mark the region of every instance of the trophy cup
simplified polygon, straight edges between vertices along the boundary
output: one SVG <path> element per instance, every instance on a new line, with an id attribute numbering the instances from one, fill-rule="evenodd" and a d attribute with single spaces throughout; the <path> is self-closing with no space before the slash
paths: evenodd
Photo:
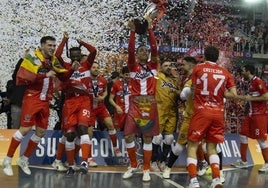
<path id="1" fill-rule="evenodd" d="M 135 32 L 140 35 L 146 33 L 148 27 L 148 23 L 147 19 L 152 19 L 154 25 L 160 20 L 166 11 L 166 7 L 168 3 L 164 0 L 150 0 L 150 2 L 144 11 L 144 13 L 142 17 L 138 17 L 134 18 Z"/>

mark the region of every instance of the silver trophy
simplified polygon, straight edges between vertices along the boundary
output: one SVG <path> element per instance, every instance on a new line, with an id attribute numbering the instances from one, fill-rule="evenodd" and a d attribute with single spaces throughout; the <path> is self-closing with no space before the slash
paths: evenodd
<path id="1" fill-rule="evenodd" d="M 146 33 L 148 27 L 148 23 L 147 19 L 151 19 L 153 20 L 157 17 L 159 13 L 159 9 L 157 9 L 157 4 L 150 2 L 144 11 L 144 13 L 142 17 L 138 17 L 134 18 L 135 32 L 140 35 Z"/>
<path id="2" fill-rule="evenodd" d="M 142 17 L 147 18 L 148 18 L 148 17 L 152 19 L 153 20 L 158 16 L 159 12 L 159 10 L 157 8 L 157 4 L 153 3 L 149 3 L 144 12 L 144 16 Z"/>

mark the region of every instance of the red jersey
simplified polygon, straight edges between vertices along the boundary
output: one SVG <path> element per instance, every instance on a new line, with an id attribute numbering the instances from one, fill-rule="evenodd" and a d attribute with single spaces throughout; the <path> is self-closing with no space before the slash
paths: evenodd
<path id="1" fill-rule="evenodd" d="M 91 77 L 90 80 L 88 87 L 90 89 L 88 90 L 90 95 L 90 100 L 91 104 L 95 105 L 93 103 L 93 98 L 98 96 L 102 96 L 105 91 L 106 91 L 107 87 L 107 81 L 104 77 L 100 76 L 98 76 L 96 80 L 95 78 L 94 81 Z M 97 106 L 101 105 L 102 103 L 104 106 L 104 101 L 100 102 L 99 102 Z M 96 108 L 95 106 L 94 108 Z"/>
<path id="2" fill-rule="evenodd" d="M 225 89 L 229 89 L 236 86 L 235 85 L 234 80 L 230 73 L 224 68 L 220 66 L 213 62 L 206 61 L 206 62 L 199 64 L 196 65 L 193 71 L 192 76 L 192 81 L 195 88 L 194 101 L 194 108 L 197 109 L 207 109 L 219 111 L 224 111 L 224 101 L 223 101 Z"/>
<path id="3" fill-rule="evenodd" d="M 258 97 L 264 94 L 268 91 L 266 87 L 265 82 L 261 79 L 255 76 L 250 80 L 249 94 L 254 97 Z M 259 114 L 263 114 L 267 113 L 267 101 L 249 101 L 250 106 L 250 110 L 249 114 L 252 115 Z"/>
<path id="4" fill-rule="evenodd" d="M 74 71 L 70 78 L 68 82 L 64 83 L 64 91 L 66 95 L 66 97 L 70 97 L 80 95 L 87 95 L 88 93 L 88 88 L 90 80 L 90 69 L 92 64 L 87 63 L 86 61 L 81 63 L 77 71 Z M 71 64 L 66 65 L 65 63 L 65 66 L 71 66 Z"/>
<path id="5" fill-rule="evenodd" d="M 146 65 L 142 65 L 137 62 L 136 63 L 135 52 L 135 32 L 131 30 L 128 49 L 128 68 L 130 72 L 130 78 L 131 76 L 130 85 L 132 86 L 130 90 L 132 95 L 155 95 L 156 80 L 155 76 L 157 75 L 157 62 L 149 61 Z M 151 49 L 151 57 L 157 57 L 158 53 L 157 50 L 157 46 L 156 42 L 152 29 L 148 29 L 149 35 L 149 37 Z"/>
<path id="6" fill-rule="evenodd" d="M 52 99 L 52 95 L 55 89 L 54 80 L 57 78 L 51 78 L 46 77 L 46 73 L 50 71 L 50 70 L 54 70 L 57 74 L 56 75 L 58 80 L 64 81 L 68 80 L 70 76 L 73 72 L 71 69 L 67 70 L 63 68 L 56 56 L 54 56 L 49 59 L 45 59 L 41 51 L 39 49 L 26 55 L 21 64 L 19 68 L 18 72 L 16 76 L 16 85 L 26 85 L 27 87 L 25 94 L 31 96 L 38 98 L 42 101 L 48 101 Z"/>
<path id="7" fill-rule="evenodd" d="M 115 96 L 115 103 L 120 106 L 124 113 L 128 113 L 129 105 L 129 97 L 131 93 L 130 90 L 131 86 L 127 83 L 121 80 L 117 80 L 119 81 L 114 82 L 112 87 L 111 90 L 111 94 Z"/>
<path id="8" fill-rule="evenodd" d="M 68 82 L 64 83 L 64 91 L 67 97 L 71 96 L 69 97 L 80 95 L 87 95 L 89 83 L 90 81 L 90 70 L 95 58 L 96 54 L 96 48 L 82 41 L 80 44 L 86 48 L 90 53 L 88 56 L 86 61 L 80 63 L 78 70 L 74 71 L 70 78 Z M 68 40 L 68 38 L 63 38 L 63 39 L 57 49 L 55 54 L 56 56 L 64 66 L 68 68 L 72 66 L 70 63 L 64 62 L 63 58 L 61 56 L 63 52 L 64 47 Z"/>

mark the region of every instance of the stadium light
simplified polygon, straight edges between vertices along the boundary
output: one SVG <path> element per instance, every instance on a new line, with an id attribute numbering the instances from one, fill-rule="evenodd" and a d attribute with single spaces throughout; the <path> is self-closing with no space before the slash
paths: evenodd
<path id="1" fill-rule="evenodd" d="M 247 3 L 253 3 L 251 4 L 255 3 L 258 3 L 264 0 L 243 0 Z"/>

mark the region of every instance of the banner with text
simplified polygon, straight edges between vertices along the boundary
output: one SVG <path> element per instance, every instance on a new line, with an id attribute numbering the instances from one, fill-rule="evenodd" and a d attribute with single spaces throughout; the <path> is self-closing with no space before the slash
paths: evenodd
<path id="1" fill-rule="evenodd" d="M 116 157 L 114 154 L 108 132 L 104 131 L 94 131 L 94 135 L 92 147 L 92 156 L 96 161 L 100 165 L 128 165 L 129 161 L 122 132 L 117 132 L 118 140 L 118 145 L 124 157 Z M 36 150 L 30 158 L 29 163 L 33 165 L 44 165 L 51 164 L 55 159 L 57 148 L 57 144 L 59 139 L 62 135 L 62 131 L 56 131 L 48 130 L 45 137 L 41 141 Z M 225 134 L 225 141 L 220 145 L 223 155 L 223 165 L 228 165 L 234 162 L 241 157 L 239 148 L 240 146 L 239 136 L 236 134 Z M 264 164 L 259 146 L 255 140 L 249 139 L 249 149 L 247 155 L 247 157 L 249 164 Z M 142 164 L 143 160 L 142 143 L 142 139 L 137 136 L 135 140 L 137 151 L 137 158 L 139 163 Z M 176 162 L 175 166 L 186 166 L 186 151 L 184 150 L 182 154 Z M 33 133 L 33 131 L 26 136 L 21 145 L 21 155 L 26 148 L 29 139 Z M 81 150 L 75 162 L 80 163 Z M 63 160 L 64 161 L 66 160 L 64 155 Z M 175 134 L 176 139 L 177 134 Z"/>

